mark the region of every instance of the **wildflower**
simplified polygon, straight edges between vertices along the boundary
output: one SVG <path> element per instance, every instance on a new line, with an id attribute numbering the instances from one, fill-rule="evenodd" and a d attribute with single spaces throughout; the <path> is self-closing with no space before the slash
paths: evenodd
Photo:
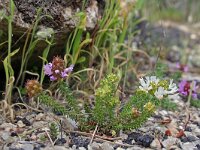
<path id="1" fill-rule="evenodd" d="M 183 80 L 179 83 L 179 93 L 185 96 L 189 96 L 191 88 L 191 83 L 189 81 Z M 192 91 L 192 96 L 193 98 L 197 98 L 197 90 L 196 92 L 197 88 L 195 80 L 194 83 Z"/>
<path id="2" fill-rule="evenodd" d="M 42 87 L 40 83 L 36 80 L 28 80 L 25 87 L 29 97 L 31 98 L 35 96 L 41 92 L 42 91 Z"/>
<path id="3" fill-rule="evenodd" d="M 180 71 L 187 72 L 188 72 L 189 68 L 188 70 L 188 66 L 183 64 L 177 63 L 176 66 L 176 68 L 180 70 Z"/>
<path id="4" fill-rule="evenodd" d="M 159 99 L 163 99 L 161 98 L 165 97 L 163 96 L 167 94 L 165 89 L 163 88 L 165 87 L 160 87 L 156 90 L 158 91 L 155 91 L 154 95 Z"/>
<path id="5" fill-rule="evenodd" d="M 155 110 L 155 105 L 151 102 L 149 102 L 145 104 L 144 107 L 144 108 L 150 112 L 154 112 Z"/>
<path id="6" fill-rule="evenodd" d="M 150 84 L 151 82 L 150 77 L 146 77 L 146 79 L 142 78 L 139 79 L 140 81 L 141 86 L 139 86 L 139 89 L 143 91 L 147 92 L 152 89 L 152 86 Z"/>
<path id="7" fill-rule="evenodd" d="M 170 82 L 170 84 L 169 84 L 167 93 L 170 94 L 172 94 L 178 91 L 178 89 L 175 83 L 173 83 L 173 79 L 171 79 Z"/>
<path id="8" fill-rule="evenodd" d="M 51 62 L 53 63 L 49 63 L 45 65 L 44 66 L 44 71 L 45 75 L 48 75 L 49 76 L 51 81 L 60 80 L 58 79 L 66 78 L 71 71 L 72 73 L 74 65 L 70 65 L 70 67 L 66 68 L 65 69 L 64 60 L 59 57 L 54 57 L 53 61 Z"/>
<path id="9" fill-rule="evenodd" d="M 151 94 L 155 96 L 159 99 L 161 99 L 165 96 L 170 95 L 172 95 L 178 91 L 178 89 L 175 83 L 174 84 L 172 79 L 169 81 L 165 80 L 161 80 L 159 79 L 155 76 L 150 76 L 152 77 L 141 78 L 140 81 L 141 86 L 139 86 L 139 89 L 142 91 L 144 91 Z"/>
<path id="10" fill-rule="evenodd" d="M 49 64 L 44 65 L 44 72 L 45 74 L 50 76 L 51 74 L 52 76 L 52 70 L 51 72 L 52 68 L 52 63 L 47 63 Z"/>

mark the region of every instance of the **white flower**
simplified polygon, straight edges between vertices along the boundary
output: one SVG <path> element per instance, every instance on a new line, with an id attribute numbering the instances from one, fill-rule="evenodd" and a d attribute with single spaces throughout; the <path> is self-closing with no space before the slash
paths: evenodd
<path id="1" fill-rule="evenodd" d="M 147 92 L 152 89 L 152 85 L 151 87 L 150 82 L 151 84 L 150 79 L 149 77 L 146 77 L 146 81 L 144 78 L 140 78 L 140 80 L 139 78 L 141 86 L 139 86 L 139 89 Z"/>
<path id="2" fill-rule="evenodd" d="M 150 82 L 153 82 L 157 85 L 158 84 L 160 80 L 155 77 L 157 76 L 151 76 L 150 78 Z"/>
<path id="3" fill-rule="evenodd" d="M 159 87 L 155 93 L 154 94 L 158 99 L 162 99 L 165 94 L 166 96 L 166 89 L 165 91 L 164 87 Z"/>
<path id="4" fill-rule="evenodd" d="M 169 99 L 176 100 L 180 98 L 179 93 L 174 93 L 176 94 L 168 95 L 168 97 Z"/>
<path id="5" fill-rule="evenodd" d="M 178 89 L 175 83 L 173 83 L 173 79 L 171 79 L 170 82 L 168 89 L 170 91 L 167 91 L 167 94 L 173 94 L 178 91 Z"/>

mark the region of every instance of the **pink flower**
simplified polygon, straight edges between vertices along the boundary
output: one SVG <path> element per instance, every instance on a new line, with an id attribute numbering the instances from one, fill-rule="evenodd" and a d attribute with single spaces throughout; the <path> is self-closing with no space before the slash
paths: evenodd
<path id="1" fill-rule="evenodd" d="M 188 66 L 183 64 L 177 63 L 176 66 L 176 68 L 180 70 L 180 71 L 187 72 L 188 72 L 189 69 Z"/>
<path id="2" fill-rule="evenodd" d="M 179 84 L 179 93 L 185 96 L 189 96 L 191 88 L 191 82 L 184 80 L 182 80 Z M 197 88 L 199 87 L 196 86 L 196 82 L 194 82 L 194 86 L 192 90 L 192 96 L 193 98 L 197 98 Z"/>

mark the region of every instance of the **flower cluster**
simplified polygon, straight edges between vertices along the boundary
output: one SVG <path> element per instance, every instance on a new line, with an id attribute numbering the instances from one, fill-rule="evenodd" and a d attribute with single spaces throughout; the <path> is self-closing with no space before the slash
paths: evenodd
<path id="1" fill-rule="evenodd" d="M 59 57 L 54 57 L 53 61 L 51 62 L 53 63 L 49 63 L 45 65 L 44 66 L 44 71 L 45 75 L 46 75 L 50 76 L 50 80 L 52 81 L 59 80 L 59 79 L 66 78 L 71 71 L 72 73 L 74 65 L 69 66 L 71 67 L 65 68 L 65 65 L 64 60 Z"/>
<path id="2" fill-rule="evenodd" d="M 189 96 L 191 88 L 193 89 L 192 90 L 192 97 L 196 99 L 197 97 L 197 90 L 198 86 L 197 86 L 195 81 L 193 82 L 194 84 L 193 83 L 193 88 L 192 88 L 192 83 L 188 81 L 184 80 L 182 80 L 179 84 L 179 93 L 185 96 Z"/>
<path id="3" fill-rule="evenodd" d="M 161 99 L 165 96 L 170 95 L 175 95 L 175 94 L 178 90 L 178 89 L 175 83 L 173 83 L 173 79 L 172 79 L 169 81 L 165 80 L 161 80 L 159 79 L 155 76 L 148 77 L 148 76 L 144 78 L 140 78 L 140 80 L 139 78 L 141 86 L 139 86 L 139 89 L 142 91 L 144 91 L 151 94 L 155 96 L 159 99 Z"/>
<path id="4" fill-rule="evenodd" d="M 36 80 L 28 80 L 25 87 L 29 97 L 31 98 L 35 96 L 41 92 L 42 92 L 42 87 L 40 83 Z"/>
<path id="5" fill-rule="evenodd" d="M 176 66 L 176 68 L 183 72 L 188 72 L 189 69 L 188 66 L 183 64 L 177 63 Z"/>

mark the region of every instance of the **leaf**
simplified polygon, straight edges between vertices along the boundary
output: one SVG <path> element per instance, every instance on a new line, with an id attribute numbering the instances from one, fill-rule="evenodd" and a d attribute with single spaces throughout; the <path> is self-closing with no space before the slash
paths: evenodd
<path id="1" fill-rule="evenodd" d="M 82 63 L 86 61 L 86 57 L 83 56 L 79 58 L 76 63 Z"/>

